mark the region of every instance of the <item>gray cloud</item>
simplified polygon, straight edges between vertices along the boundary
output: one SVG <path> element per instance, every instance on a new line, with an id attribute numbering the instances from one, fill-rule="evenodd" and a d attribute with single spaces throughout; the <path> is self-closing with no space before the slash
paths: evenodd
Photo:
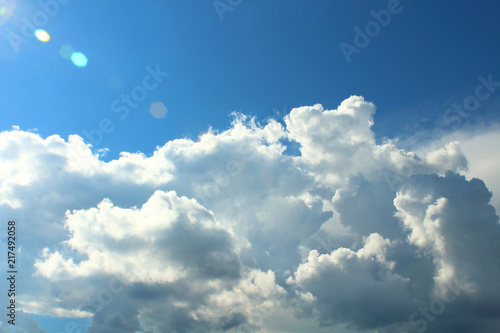
<path id="1" fill-rule="evenodd" d="M 285 118 L 284 126 L 273 120 L 264 125 L 237 113 L 228 131 L 206 133 L 196 141 L 181 139 L 168 142 L 151 155 L 123 153 L 119 159 L 105 163 L 76 135 L 66 141 L 55 135 L 44 139 L 35 134 L 18 130 L 0 133 L 0 219 L 18 218 L 22 243 L 23 294 L 18 298 L 25 312 L 59 316 L 93 316 L 88 332 L 166 332 L 279 331 L 275 324 L 267 324 L 265 318 L 286 318 L 316 332 L 326 327 L 347 331 L 414 332 L 424 328 L 429 332 L 472 332 L 497 330 L 499 321 L 499 229 L 498 218 L 490 203 L 491 195 L 482 180 L 467 180 L 457 173 L 466 169 L 467 161 L 456 141 L 422 155 L 400 149 L 392 141 L 376 144 L 372 129 L 375 106 L 354 95 L 334 110 L 324 110 L 321 104 L 293 109 Z M 286 139 L 300 145 L 300 156 L 285 155 Z M 450 285 L 458 291 L 454 301 L 444 302 L 451 298 Z M 427 308 L 433 320 L 421 313 Z"/>

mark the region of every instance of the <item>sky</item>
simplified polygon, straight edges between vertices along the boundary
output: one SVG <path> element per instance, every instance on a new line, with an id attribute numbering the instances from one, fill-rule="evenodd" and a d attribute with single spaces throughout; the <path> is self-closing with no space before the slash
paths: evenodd
<path id="1" fill-rule="evenodd" d="M 16 220 L 16 326 L 9 324 L 6 314 L 0 318 L 0 332 L 32 333 L 291 332 L 385 333 L 402 332 L 497 332 L 500 328 L 500 175 L 500 43 L 500 5 L 497 1 L 405 0 L 361 1 L 251 0 L 108 0 L 98 1 L 56 0 L 0 0 L 0 193 L 1 247 L 8 252 L 8 221 Z M 2 304 L 8 304 L 8 285 L 2 277 Z M 8 277 L 7 256 L 0 258 L 1 273 Z"/>

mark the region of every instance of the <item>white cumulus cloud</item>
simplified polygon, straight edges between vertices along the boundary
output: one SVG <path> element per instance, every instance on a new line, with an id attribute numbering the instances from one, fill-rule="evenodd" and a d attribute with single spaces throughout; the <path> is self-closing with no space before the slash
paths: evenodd
<path id="1" fill-rule="evenodd" d="M 58 316 L 93 317 L 88 332 L 186 332 L 257 331 L 282 332 L 294 325 L 310 332 L 331 328 L 344 332 L 375 330 L 382 332 L 408 331 L 426 328 L 430 332 L 461 332 L 494 331 L 500 327 L 499 250 L 500 228 L 487 185 L 471 177 L 478 164 L 466 158 L 472 143 L 457 137 L 418 154 L 398 147 L 395 141 L 376 142 L 373 130 L 375 105 L 358 96 L 350 96 L 335 110 L 326 110 L 319 104 L 293 109 L 280 124 L 276 119 L 261 125 L 257 120 L 235 112 L 230 129 L 222 132 L 210 130 L 195 141 L 187 139 L 169 141 L 149 155 L 123 152 L 118 159 L 106 162 L 75 134 L 66 140 L 55 135 L 46 138 L 17 128 L 0 134 L 0 219 L 17 219 L 22 248 L 23 291 L 19 297 L 20 306 L 25 312 Z M 437 314 L 432 308 L 451 285 L 458 294 Z M 300 145 L 298 157 L 287 154 L 287 141 Z M 499 187 L 492 170 L 479 170 L 489 178 L 488 186 Z M 268 322 L 273 318 L 289 318 L 281 325 Z M 430 308 L 431 321 L 420 312 Z"/>

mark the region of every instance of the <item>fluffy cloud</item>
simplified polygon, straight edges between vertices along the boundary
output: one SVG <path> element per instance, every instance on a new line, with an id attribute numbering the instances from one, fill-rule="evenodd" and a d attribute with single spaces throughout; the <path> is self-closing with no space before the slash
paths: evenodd
<path id="1" fill-rule="evenodd" d="M 491 327 L 500 328 L 500 323 L 484 323 L 479 318 L 494 318 L 500 314 L 500 286 L 497 281 L 500 274 L 500 266 L 498 260 L 500 253 L 500 227 L 495 210 L 489 203 L 491 194 L 480 179 L 466 181 L 465 177 L 448 172 L 445 177 L 430 175 L 413 177 L 401 190 L 394 201 L 398 211 L 396 215 L 402 220 L 406 229 L 410 231 L 407 242 L 418 247 L 419 252 L 432 260 L 434 267 L 434 285 L 429 297 L 439 297 L 451 286 L 455 286 L 456 293 L 460 295 L 459 300 L 452 304 L 440 320 L 436 322 L 436 329 L 440 331 L 453 331 L 446 325 L 457 319 L 452 316 L 460 317 L 464 327 L 469 331 L 489 331 Z"/>
<path id="2" fill-rule="evenodd" d="M 39 327 L 38 323 L 39 322 L 31 318 L 30 318 L 28 314 L 21 310 L 16 312 L 16 317 L 15 326 L 9 325 L 11 324 L 6 325 L 2 321 L 0 324 L 0 333 L 48 333 L 45 329 Z"/>
<path id="3" fill-rule="evenodd" d="M 498 244 L 499 220 L 489 203 L 491 196 L 483 182 L 458 175 L 469 165 L 457 139 L 420 154 L 398 148 L 394 142 L 376 143 L 372 129 L 375 106 L 354 95 L 334 110 L 324 110 L 320 104 L 293 109 L 282 124 L 272 119 L 265 125 L 236 113 L 231 128 L 223 132 L 209 131 L 196 140 L 177 139 L 157 148 L 153 155 L 122 153 L 119 159 L 106 162 L 76 135 L 66 140 L 54 135 L 44 139 L 34 133 L 15 130 L 0 133 L 0 216 L 3 220 L 17 218 L 22 241 L 24 288 L 18 302 L 26 312 L 59 316 L 93 317 L 88 332 L 181 332 L 252 331 L 262 327 L 271 333 L 286 330 L 266 322 L 266 317 L 286 318 L 309 331 L 331 326 L 344 331 L 376 329 L 381 332 L 427 330 L 445 332 L 457 330 L 452 318 L 460 317 L 465 331 L 496 329 L 499 322 L 497 281 L 500 276 Z M 294 157 L 286 153 L 288 140 L 300 144 L 300 154 Z M 457 294 L 452 302 L 443 302 L 450 299 L 450 285 Z M 435 315 L 438 299 L 446 308 Z"/>
<path id="4" fill-rule="evenodd" d="M 341 103 L 337 110 L 324 110 L 320 104 L 310 107 L 304 107 L 293 109 L 285 118 L 289 138 L 300 143 L 301 156 L 297 158 L 299 165 L 303 164 L 314 175 L 334 188 L 338 188 L 345 184 L 346 179 L 360 174 L 368 179 L 373 180 L 380 177 L 380 171 L 389 172 L 408 177 L 413 174 L 441 172 L 448 170 L 457 171 L 465 169 L 467 165 L 466 160 L 460 150 L 459 144 L 451 143 L 445 148 L 440 149 L 420 158 L 413 153 L 398 149 L 390 140 L 379 145 L 375 143 L 374 134 L 371 129 L 375 107 L 372 103 L 365 102 L 362 97 L 353 96 Z"/>
<path id="5" fill-rule="evenodd" d="M 179 198 L 174 191 L 168 192 L 156 191 L 140 209 L 134 208 L 124 209 L 116 206 L 108 199 L 102 201 L 94 208 L 66 213 L 66 226 L 72 236 L 66 243 L 74 250 L 88 257 L 77 264 L 71 259 L 64 260 L 58 251 L 50 253 L 48 247 L 43 250 L 43 260 L 38 260 L 35 264 L 37 271 L 46 278 L 56 280 L 91 276 L 102 271 L 121 276 L 128 282 L 159 282 L 166 283 L 196 276 L 208 279 L 221 277 L 238 278 L 240 274 L 240 265 L 231 234 L 218 224 L 211 213 L 198 204 L 195 200 L 184 197 Z"/>
<path id="6" fill-rule="evenodd" d="M 498 124 L 492 124 L 484 128 L 480 128 L 472 131 L 459 131 L 444 137 L 440 142 L 445 142 L 459 140 L 463 150 L 469 162 L 469 170 L 464 173 L 468 179 L 477 178 L 482 179 L 493 193 L 491 203 L 499 213 L 500 209 L 500 182 L 499 173 L 495 171 L 500 168 L 500 157 L 493 152 L 500 151 L 500 129 Z"/>
<path id="7" fill-rule="evenodd" d="M 316 250 L 312 250 L 305 261 L 299 267 L 292 278 L 288 279 L 289 284 L 296 285 L 307 292 L 306 302 L 314 300 L 320 313 L 319 318 L 320 326 L 332 325 L 339 322 L 358 328 L 374 328 L 386 326 L 396 321 L 402 321 L 410 310 L 416 306 L 408 290 L 407 279 L 394 273 L 395 262 L 387 261 L 386 254 L 392 242 L 375 233 L 367 237 L 364 241 L 364 246 L 356 252 L 345 248 L 339 248 L 328 254 L 319 255 Z"/>

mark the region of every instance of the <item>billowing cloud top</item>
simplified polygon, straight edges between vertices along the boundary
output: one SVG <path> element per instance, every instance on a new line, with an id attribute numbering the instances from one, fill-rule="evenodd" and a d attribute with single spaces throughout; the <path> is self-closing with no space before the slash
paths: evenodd
<path id="1" fill-rule="evenodd" d="M 104 163 L 79 136 L 71 135 L 67 141 L 55 135 L 46 138 L 18 129 L 0 133 L 0 215 L 3 220 L 15 218 L 19 223 L 24 289 L 19 299 L 23 312 L 68 317 L 93 317 L 88 332 L 170 332 L 283 331 L 275 322 L 284 318 L 298 322 L 310 332 L 334 329 L 345 331 L 377 330 L 381 332 L 492 332 L 500 329 L 500 225 L 494 208 L 489 203 L 492 195 L 482 181 L 461 176 L 468 163 L 457 141 L 421 156 L 398 148 L 392 141 L 377 143 L 372 132 L 374 105 L 357 96 L 351 96 L 335 110 L 324 110 L 320 104 L 293 109 L 282 123 L 271 119 L 265 125 L 236 113 L 230 130 L 203 134 L 197 142 L 180 138 L 157 148 L 153 155 L 122 153 L 119 159 Z M 300 143 L 300 154 L 288 154 L 286 142 Z"/>

